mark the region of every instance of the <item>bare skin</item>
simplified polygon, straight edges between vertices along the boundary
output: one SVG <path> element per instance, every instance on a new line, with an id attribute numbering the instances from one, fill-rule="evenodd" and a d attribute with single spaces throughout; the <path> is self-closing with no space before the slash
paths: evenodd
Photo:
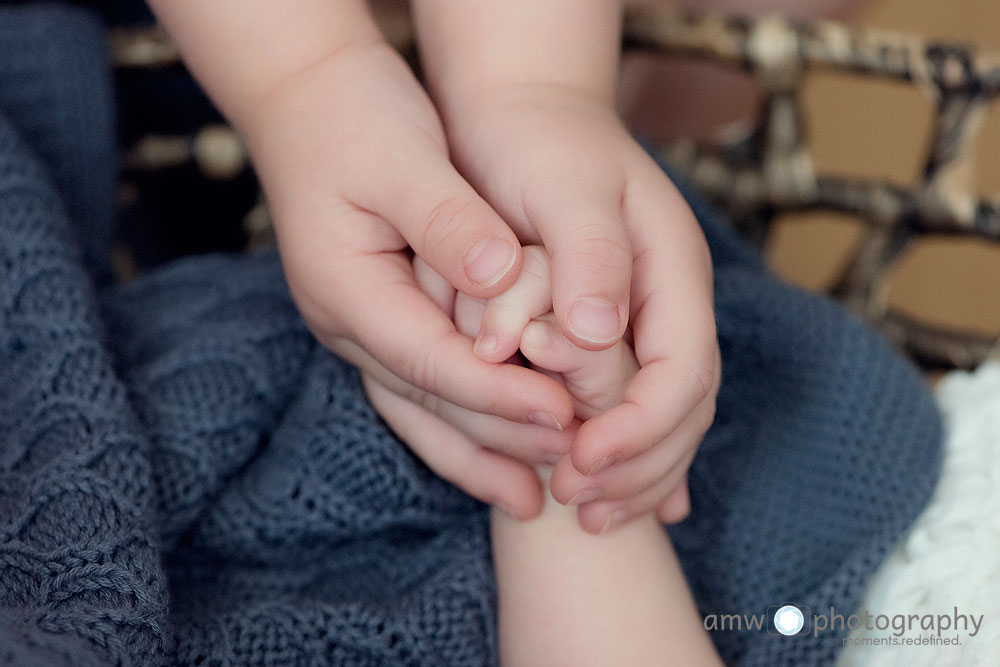
<path id="1" fill-rule="evenodd" d="M 545 497 L 533 463 L 548 454 L 569 453 L 570 466 L 554 470 L 552 492 L 563 498 L 601 468 L 606 496 L 579 515 L 584 529 L 597 532 L 611 512 L 627 507 L 630 518 L 652 511 L 666 512 L 687 493 L 683 467 L 711 420 L 719 372 L 708 248 L 693 215 L 667 178 L 627 133 L 613 111 L 621 6 L 607 0 L 496 0 L 478 3 L 414 0 L 412 7 L 432 97 L 422 89 L 400 57 L 383 40 L 363 0 L 301 0 L 293 8 L 264 0 L 154 0 L 150 3 L 211 97 L 246 137 L 272 211 L 287 282 L 311 330 L 324 345 L 361 367 L 367 379 L 417 406 L 428 406 L 449 425 L 450 438 L 432 440 L 418 430 L 405 436 L 407 443 L 439 474 L 483 501 L 502 504 L 521 519 L 537 515 Z M 639 368 L 621 400 L 573 432 L 563 428 L 573 417 L 571 397 L 556 381 L 537 371 L 499 362 L 503 355 L 486 334 L 477 345 L 457 332 L 451 318 L 418 289 L 407 251 L 411 250 L 463 294 L 480 299 L 500 294 L 516 280 L 523 264 L 522 243 L 543 243 L 553 259 L 552 300 L 560 331 L 584 350 L 607 349 L 631 326 Z M 673 485 L 654 494 L 622 465 L 633 461 Z M 475 414 L 493 417 L 488 433 L 469 429 Z M 464 465 L 475 447 L 478 466 Z M 654 406 L 648 397 L 663 394 L 667 400 Z"/>
<path id="2" fill-rule="evenodd" d="M 501 664 L 510 666 L 589 665 L 643 666 L 652 664 L 694 666 L 722 664 L 702 624 L 675 553 L 659 519 L 650 513 L 618 527 L 625 518 L 610 514 L 597 537 L 579 529 L 574 498 L 566 506 L 549 497 L 539 517 L 522 523 L 495 509 L 490 516 L 497 583 Z M 584 351 L 572 344 L 545 315 L 527 325 L 521 336 L 520 351 L 534 366 L 556 374 L 573 395 L 579 419 L 585 419 L 617 401 L 638 366 L 631 349 L 624 340 L 604 351 Z M 688 513 L 687 505 L 674 508 L 678 516 Z M 491 316 L 493 308 L 488 302 L 485 313 Z M 523 279 L 510 290 L 516 292 Z"/>
<path id="3" fill-rule="evenodd" d="M 609 514 L 598 536 L 582 530 L 577 519 L 579 496 L 565 506 L 549 496 L 539 516 L 523 523 L 498 508 L 491 512 L 493 554 L 498 586 L 498 622 L 501 664 L 519 667 L 525 665 L 721 665 L 699 616 L 675 554 L 660 521 L 651 513 L 619 526 L 625 516 Z M 623 340 L 602 351 L 583 350 L 561 333 L 551 309 L 548 257 L 540 246 L 525 247 L 525 267 L 518 281 L 507 292 L 486 301 L 456 295 L 439 276 L 417 262 L 421 286 L 445 307 L 453 310 L 458 330 L 472 337 L 488 324 L 508 342 L 510 336 L 531 365 L 558 380 L 572 394 L 577 418 L 568 428 L 577 429 L 582 421 L 620 401 L 629 381 L 640 368 L 630 345 Z M 399 399 L 389 392 L 369 384 L 372 400 L 396 432 L 422 431 L 430 437 L 446 437 L 445 423 L 431 413 Z M 552 466 L 542 462 L 537 466 L 544 480 L 552 473 Z M 683 503 L 672 509 L 679 516 L 686 514 L 689 508 Z M 555 462 L 556 468 L 572 465 L 567 456 Z"/>

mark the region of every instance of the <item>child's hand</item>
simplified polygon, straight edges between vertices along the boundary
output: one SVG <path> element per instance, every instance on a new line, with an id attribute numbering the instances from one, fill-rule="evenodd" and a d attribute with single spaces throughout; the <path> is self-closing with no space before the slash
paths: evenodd
<path id="1" fill-rule="evenodd" d="M 320 70 L 281 92 L 260 115 L 260 138 L 252 141 L 275 214 L 279 245 L 290 287 L 313 332 L 330 348 L 366 371 L 369 390 L 377 383 L 416 406 L 428 407 L 447 424 L 484 447 L 473 466 L 458 439 L 438 440 L 433 448 L 419 449 L 417 434 L 403 437 L 435 472 L 479 498 L 531 514 L 537 484 L 526 462 L 568 449 L 568 436 L 557 428 L 573 416 L 562 388 L 543 375 L 510 365 L 489 364 L 474 357 L 470 341 L 457 333 L 448 313 L 419 291 L 407 254 L 408 244 L 454 288 L 480 296 L 504 288 L 520 265 L 520 249 L 510 230 L 449 164 L 444 139 L 431 106 L 395 52 L 370 49 L 328 74 Z M 490 275 L 478 285 L 460 263 L 484 237 L 501 240 L 511 254 L 501 281 Z M 480 415 L 490 428 L 477 430 Z M 347 103 L 347 90 L 360 98 Z"/>
<path id="2" fill-rule="evenodd" d="M 409 256 L 410 247 L 454 287 L 478 297 L 499 294 L 516 279 L 523 259 L 516 236 L 452 166 L 438 113 L 400 56 L 382 40 L 363 0 L 297 2 L 295 9 L 267 0 L 154 0 L 153 4 L 190 65 L 218 105 L 246 136 L 274 218 L 281 254 L 290 289 L 309 326 L 322 343 L 353 362 L 400 399 L 428 407 L 459 428 L 472 414 L 493 414 L 493 434 L 502 442 L 526 442 L 518 460 L 496 454 L 469 466 L 463 448 L 440 441 L 427 461 L 438 473 L 484 501 L 516 504 L 523 517 L 541 509 L 541 491 L 531 463 L 548 451 L 566 451 L 569 437 L 557 427 L 573 418 L 570 398 L 556 381 L 518 366 L 489 364 L 475 357 L 470 340 L 457 332 L 449 316 L 417 287 Z"/>
<path id="3" fill-rule="evenodd" d="M 552 298 L 558 329 L 577 345 L 592 350 L 607 346 L 619 336 L 630 316 L 640 371 L 629 384 L 619 405 L 583 423 L 572 446 L 572 461 L 558 466 L 551 482 L 554 496 L 564 502 L 579 492 L 603 493 L 601 501 L 581 510 L 581 518 L 589 529 L 599 524 L 595 515 L 609 512 L 610 502 L 630 498 L 629 511 L 659 508 L 662 519 L 676 518 L 679 498 L 668 493 L 683 482 L 670 472 L 685 469 L 713 417 L 721 371 L 714 324 L 711 267 L 705 240 L 689 208 L 657 165 L 635 144 L 603 101 L 571 88 L 537 85 L 510 87 L 492 96 L 483 95 L 451 115 L 448 130 L 454 157 L 472 184 L 502 214 L 524 243 L 542 243 L 552 258 Z M 499 335 L 487 317 L 475 349 L 483 357 L 494 361 L 509 355 L 515 345 L 509 334 Z M 574 321 L 577 304 L 614 304 L 607 318 L 589 307 L 587 320 Z"/>
<path id="4" fill-rule="evenodd" d="M 677 557 L 662 526 L 648 513 L 616 531 L 620 523 L 639 513 L 631 500 L 601 508 L 595 502 L 577 509 L 548 502 L 539 517 L 529 522 L 512 521 L 497 511 L 491 514 L 491 539 L 497 584 L 497 618 L 501 664 L 509 665 L 590 664 L 641 665 L 656 664 L 721 665 L 685 581 Z M 639 368 L 631 347 L 624 338 L 605 350 L 583 350 L 562 335 L 550 312 L 524 326 L 524 320 L 545 307 L 550 291 L 546 255 L 539 246 L 525 246 L 525 265 L 519 280 L 512 288 L 484 304 L 460 297 L 455 309 L 461 331 L 487 320 L 502 331 L 521 329 L 520 352 L 532 365 L 553 374 L 571 391 L 579 418 L 586 419 L 620 404 L 626 387 Z M 687 512 L 687 498 L 681 495 L 673 504 L 678 520 Z M 681 471 L 671 471 L 671 477 L 656 483 L 663 485 L 675 484 Z M 601 531 L 600 539 L 586 534 L 577 527 L 578 519 L 592 532 Z"/>
<path id="5" fill-rule="evenodd" d="M 550 267 L 546 252 L 540 246 L 526 246 L 524 267 L 517 283 L 501 295 L 485 301 L 457 294 L 420 260 L 415 260 L 420 286 L 446 307 L 452 307 L 458 331 L 474 337 L 488 327 L 497 334 L 499 347 L 521 351 L 531 364 L 559 380 L 573 397 L 575 415 L 585 421 L 620 404 L 640 367 L 629 344 L 622 339 L 603 351 L 582 350 L 562 335 L 551 313 Z M 582 527 L 591 532 L 601 532 L 613 526 L 656 509 L 663 520 L 676 522 L 688 513 L 687 488 L 681 483 L 695 451 L 684 451 L 679 462 L 670 448 L 659 448 L 610 470 L 587 477 L 576 471 L 567 456 L 558 460 L 552 479 L 553 497 L 565 503 L 580 504 L 579 517 Z M 442 438 L 453 440 L 461 436 L 450 432 L 439 420 L 415 407 L 409 408 L 378 387 L 369 394 L 379 411 L 425 460 Z M 486 417 L 478 416 L 466 423 L 466 432 L 489 433 L 491 425 Z M 531 443 L 512 441 L 499 449 L 515 452 L 527 448 Z M 472 453 L 480 450 L 474 439 L 464 438 L 466 449 Z M 600 489 L 601 497 L 587 497 L 588 489 Z M 577 421 L 567 426 L 573 434 L 581 423 Z M 552 464 L 554 457 L 537 461 Z M 509 507 L 508 512 L 524 517 Z M 528 433 L 511 435 L 531 437 Z M 518 363 L 515 356 L 508 363 Z"/>
<path id="6" fill-rule="evenodd" d="M 631 139 L 612 111 L 619 60 L 621 3 L 604 0 L 512 0 L 472 2 L 412 1 L 425 75 L 445 124 L 454 162 L 473 186 L 506 220 L 524 244 L 541 243 L 551 256 L 554 310 L 561 331 L 576 344 L 591 351 L 610 346 L 630 322 L 640 371 L 625 390 L 623 403 L 585 422 L 572 446 L 572 466 L 583 475 L 611 467 L 599 480 L 607 490 L 625 491 L 631 476 L 624 470 L 619 478 L 614 469 L 647 459 L 658 471 L 658 479 L 692 452 L 713 419 L 720 374 L 720 360 L 714 323 L 711 266 L 707 245 L 691 211 L 658 166 Z M 487 359 L 503 357 L 503 349 L 487 354 L 489 340 L 485 335 L 478 348 Z M 566 480 L 559 466 L 553 479 L 553 492 L 561 494 Z M 670 501 L 664 498 L 658 508 L 669 516 Z"/>

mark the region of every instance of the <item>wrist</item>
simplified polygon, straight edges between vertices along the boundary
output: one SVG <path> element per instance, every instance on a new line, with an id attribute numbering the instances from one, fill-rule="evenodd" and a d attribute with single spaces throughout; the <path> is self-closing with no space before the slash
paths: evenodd
<path id="1" fill-rule="evenodd" d="M 392 150 L 392 137 L 399 132 L 399 116 L 407 119 L 408 127 L 423 126 L 429 134 L 436 129 L 444 153 L 444 137 L 429 101 L 399 55 L 384 41 L 377 40 L 350 46 L 284 80 L 241 116 L 238 126 L 245 139 L 275 220 L 316 218 L 317 210 L 304 211 L 314 201 L 342 197 L 349 189 L 355 196 L 366 191 L 368 180 L 356 176 L 379 162 L 373 157 Z"/>
<path id="2" fill-rule="evenodd" d="M 243 99 L 229 116 L 234 126 L 251 140 L 261 134 L 266 134 L 276 123 L 309 124 L 317 107 L 330 105 L 322 104 L 317 100 L 335 95 L 345 101 L 339 107 L 347 110 L 350 105 L 349 99 L 356 91 L 358 75 L 377 61 L 387 61 L 400 58 L 394 50 L 377 32 L 359 35 L 337 45 L 325 53 L 295 69 L 290 69 L 282 76 L 273 80 L 270 85 Z M 335 123 L 335 118 L 326 120 Z"/>
<path id="3" fill-rule="evenodd" d="M 188 66 L 221 111 L 238 126 L 260 101 L 285 80 L 355 43 L 380 39 L 380 34 L 364 0 L 338 0 L 334 2 L 308 2 L 291 12 L 284 4 L 261 0 L 150 0 L 150 4 L 160 21 L 170 33 Z"/>
<path id="4" fill-rule="evenodd" d="M 481 83 L 470 89 L 461 90 L 447 96 L 439 93 L 435 98 L 442 120 L 449 134 L 466 127 L 477 124 L 480 120 L 494 112 L 506 110 L 566 112 L 584 107 L 605 110 L 614 116 L 615 112 L 613 96 L 602 88 L 569 82 L 522 79 L 518 80 L 497 80 Z"/>
<path id="5" fill-rule="evenodd" d="M 371 38 L 355 40 L 323 58 L 279 81 L 253 104 L 245 108 L 234 124 L 245 137 L 252 155 L 259 160 L 258 149 L 267 145 L 269 154 L 297 151 L 307 155 L 314 155 L 318 145 L 334 134 L 352 129 L 358 137 L 378 124 L 370 120 L 379 117 L 388 104 L 397 106 L 396 110 L 402 112 L 406 105 L 393 98 L 407 91 L 430 104 L 425 94 L 400 56 L 387 42 L 377 35 Z M 418 110 L 411 110 L 413 117 L 419 116 Z"/>
<path id="6" fill-rule="evenodd" d="M 446 108 L 439 107 L 441 117 L 454 158 L 460 163 L 476 159 L 476 155 L 495 150 L 512 141 L 517 142 L 527 136 L 533 136 L 546 143 L 557 135 L 564 136 L 563 129 L 584 127 L 623 128 L 613 104 L 604 97 L 585 89 L 565 85 L 539 82 L 527 83 L 521 82 L 484 89 L 477 95 L 455 100 Z"/>
<path id="7" fill-rule="evenodd" d="M 515 88 L 558 87 L 577 91 L 601 100 L 610 107 L 614 99 L 620 51 L 621 4 L 610 0 L 509 0 L 462 3 L 414 0 L 413 7 L 422 60 L 430 90 L 443 117 L 456 119 L 462 111 L 501 91 Z"/>

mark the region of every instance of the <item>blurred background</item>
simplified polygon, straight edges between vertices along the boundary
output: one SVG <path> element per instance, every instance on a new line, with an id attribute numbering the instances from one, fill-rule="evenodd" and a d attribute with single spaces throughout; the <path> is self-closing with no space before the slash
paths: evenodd
<path id="1" fill-rule="evenodd" d="M 122 252 L 115 266 L 123 279 L 183 254 L 244 248 L 249 243 L 267 242 L 269 221 L 244 150 L 183 67 L 164 36 L 148 29 L 153 20 L 140 0 L 112 0 L 96 3 L 113 27 L 119 116 L 119 139 L 123 154 L 120 233 Z M 934 100 L 916 85 L 837 72 L 807 72 L 800 91 L 809 147 L 819 173 L 885 180 L 903 186 L 920 181 L 932 129 Z M 959 236 L 925 235 L 909 244 L 893 265 L 878 297 L 894 311 L 924 323 L 1000 339 L 1000 244 Z M 684 136 L 706 139 L 754 112 L 760 98 L 750 77 L 700 61 L 631 52 L 624 59 L 619 105 L 626 122 L 639 135 L 656 140 Z M 853 24 L 914 33 L 928 39 L 958 41 L 1000 54 L 1000 1 L 987 0 L 682 0 L 690 11 L 828 16 Z M 815 211 L 780 215 L 763 245 L 773 269 L 787 280 L 813 290 L 829 290 L 859 246 L 864 223 L 848 215 Z M 981 196 L 1000 198 L 1000 105 L 990 108 L 976 147 L 976 186 Z M 409 29 L 404 0 L 370 0 L 388 37 L 396 43 L 407 43 Z M 644 0 L 643 4 L 670 7 L 679 0 Z"/>
<path id="2" fill-rule="evenodd" d="M 819 172 L 884 179 L 902 186 L 919 180 L 932 128 L 933 99 L 913 85 L 827 72 L 811 72 L 805 79 L 802 95 L 810 148 Z M 888 279 L 886 297 L 892 309 L 928 323 L 1000 337 L 1000 246 L 983 241 L 933 235 L 914 242 L 895 263 Z M 680 61 L 668 67 L 649 54 L 630 55 L 624 67 L 621 106 L 626 119 L 638 133 L 662 139 L 684 134 L 705 137 L 754 108 L 756 94 L 749 79 L 732 73 L 706 72 L 703 64 Z M 873 0 L 861 1 L 814 0 L 798 3 L 776 0 L 692 0 L 686 4 L 693 10 L 719 10 L 778 11 L 793 15 L 812 10 L 851 24 L 917 33 L 929 39 L 955 40 L 1000 53 L 1000 3 L 993 0 Z M 862 223 L 853 217 L 827 212 L 786 214 L 776 221 L 765 247 L 775 272 L 792 282 L 820 292 L 830 287 L 851 255 L 861 235 Z M 977 149 L 977 184 L 980 195 L 1000 197 L 1000 104 L 995 104 L 988 114 Z M 690 91 L 689 99 L 677 102 L 677 91 Z M 670 6 L 655 0 L 647 4 Z"/>

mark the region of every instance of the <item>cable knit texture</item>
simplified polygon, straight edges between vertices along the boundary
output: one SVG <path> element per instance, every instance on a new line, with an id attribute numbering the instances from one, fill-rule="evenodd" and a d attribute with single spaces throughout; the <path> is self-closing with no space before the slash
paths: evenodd
<path id="1" fill-rule="evenodd" d="M 110 224 L 114 156 L 109 85 L 101 26 L 82 10 L 32 5 L 0 9 L 0 652 L 4 666 L 206 665 L 495 665 L 495 595 L 486 508 L 432 474 L 395 438 L 365 400 L 355 369 L 318 346 L 304 327 L 288 294 L 276 254 L 191 257 L 119 288 L 95 289 Z M 833 303 L 778 283 L 705 204 L 687 192 L 707 232 L 717 266 L 716 295 L 724 374 L 717 417 L 691 469 L 692 516 L 670 530 L 703 613 L 759 613 L 783 601 L 847 612 L 858 603 L 866 581 L 925 503 L 939 471 L 940 424 L 936 409 L 918 374 L 870 331 Z M 840 633 L 785 637 L 745 629 L 713 635 L 729 663 L 772 667 L 832 664 L 841 642 Z"/>

